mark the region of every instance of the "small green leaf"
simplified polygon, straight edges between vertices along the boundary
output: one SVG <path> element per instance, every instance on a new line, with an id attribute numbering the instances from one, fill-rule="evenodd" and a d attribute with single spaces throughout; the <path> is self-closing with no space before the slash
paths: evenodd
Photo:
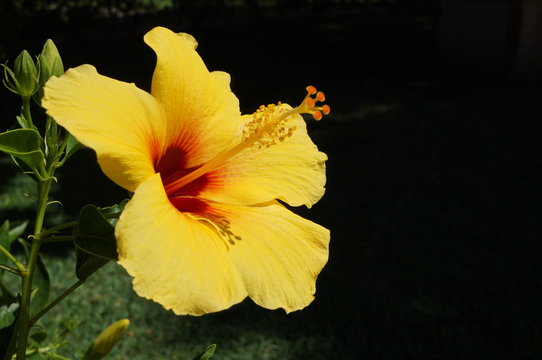
<path id="1" fill-rule="evenodd" d="M 38 257 L 37 264 L 34 274 L 32 285 L 34 290 L 33 295 L 31 301 L 30 311 L 31 317 L 37 313 L 45 307 L 48 303 L 49 296 L 50 292 L 50 278 L 47 270 L 41 258 L 42 257 Z"/>
<path id="2" fill-rule="evenodd" d="M 76 275 L 78 279 L 83 280 L 87 279 L 91 275 L 107 263 L 109 260 L 99 257 L 94 256 L 83 251 L 76 247 Z"/>
<path id="3" fill-rule="evenodd" d="M 14 303 L 8 306 L 4 305 L 0 306 L 0 329 L 6 328 L 7 327 L 11 325 L 15 319 L 15 312 L 18 308 L 20 306 L 16 303 Z"/>
<path id="4" fill-rule="evenodd" d="M 24 220 L 26 221 L 17 221 L 12 223 L 11 228 L 9 231 L 9 239 L 10 243 L 12 243 L 19 237 L 24 233 L 28 224 L 28 220 Z"/>
<path id="5" fill-rule="evenodd" d="M 70 133 L 67 133 L 64 142 L 66 142 L 65 155 L 63 161 L 65 161 L 72 156 L 75 152 L 81 148 L 82 148 L 82 144 Z"/>
<path id="6" fill-rule="evenodd" d="M 40 344 L 47 338 L 47 332 L 46 332 L 42 330 L 37 330 L 30 335 L 30 339 L 34 342 L 39 345 Z"/>
<path id="7" fill-rule="evenodd" d="M 129 200 L 127 199 L 124 200 L 118 204 L 113 205 L 109 207 L 101 208 L 99 208 L 100 212 L 104 215 L 108 215 L 117 214 L 117 217 L 112 218 L 108 218 L 107 220 L 111 225 L 116 226 L 116 224 L 120 215 L 123 211 L 125 207 Z"/>
<path id="8" fill-rule="evenodd" d="M 116 246 L 116 242 L 114 232 L 114 227 L 102 214 L 96 206 L 89 204 L 81 208 L 78 225 L 74 229 L 74 241 L 77 247 L 83 251 L 95 256 L 110 260 L 108 259 L 116 260 L 118 256 Z"/>
<path id="9" fill-rule="evenodd" d="M 194 358 L 193 360 L 207 360 L 211 358 L 214 353 L 216 349 L 216 344 L 211 344 L 213 345 L 208 346 L 204 351 L 195 357 Z"/>
<path id="10" fill-rule="evenodd" d="M 22 128 L 28 128 L 28 123 L 25 117 L 21 114 L 22 115 L 16 115 L 16 119 L 19 124 L 21 127 Z"/>
<path id="11" fill-rule="evenodd" d="M 27 240 L 23 238 L 17 238 L 17 242 L 22 245 L 23 249 L 25 253 L 25 257 L 28 259 L 30 255 L 31 247 Z"/>
<path id="12" fill-rule="evenodd" d="M 129 319 L 122 319 L 112 324 L 102 331 L 96 338 L 88 349 L 83 358 L 83 360 L 97 360 L 101 359 L 107 355 L 122 337 L 130 323 Z"/>
<path id="13" fill-rule="evenodd" d="M 1 65 L 4 69 L 4 77 L 3 82 L 6 88 L 12 92 L 18 95 L 18 90 L 17 90 L 20 86 L 13 71 L 6 65 L 8 64 L 1 64 Z"/>
<path id="14" fill-rule="evenodd" d="M 41 149 L 42 147 L 43 140 L 38 132 L 33 129 L 25 128 L 27 129 L 17 129 L 5 132 L 0 134 L 0 151 L 1 151 L 21 160 L 32 169 L 36 169 L 44 163 L 44 155 Z"/>

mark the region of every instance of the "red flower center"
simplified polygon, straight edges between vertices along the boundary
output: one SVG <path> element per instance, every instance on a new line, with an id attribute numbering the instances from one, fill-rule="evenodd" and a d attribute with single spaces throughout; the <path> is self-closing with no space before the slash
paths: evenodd
<path id="1" fill-rule="evenodd" d="M 169 148 L 161 157 L 155 160 L 154 164 L 154 168 L 157 173 L 160 173 L 164 187 L 188 174 L 201 166 L 187 167 L 186 151 L 181 146 L 174 146 Z M 208 174 L 204 174 L 181 188 L 172 193 L 167 193 L 169 200 L 179 211 L 186 212 L 202 212 L 207 205 L 203 201 L 193 198 L 205 189 L 210 183 Z"/>

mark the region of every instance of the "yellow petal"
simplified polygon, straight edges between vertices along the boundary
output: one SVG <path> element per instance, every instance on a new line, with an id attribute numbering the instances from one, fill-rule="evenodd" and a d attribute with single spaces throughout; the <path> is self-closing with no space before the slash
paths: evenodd
<path id="1" fill-rule="evenodd" d="M 168 121 L 167 136 L 168 147 L 180 147 L 185 154 L 183 158 L 188 161 L 184 166 L 188 168 L 199 165 L 230 146 L 241 122 L 238 100 L 230 89 L 230 78 L 227 73 L 215 71 L 210 73 L 195 49 L 196 41 L 189 34 L 177 34 L 163 27 L 157 27 L 147 33 L 144 38 L 145 42 L 154 50 L 157 56 L 157 62 L 152 82 L 152 94 L 164 107 Z"/>
<path id="2" fill-rule="evenodd" d="M 116 227 L 116 232 L 119 254 L 119 262 L 133 278 L 134 289 L 139 295 L 157 302 L 178 314 L 200 315 L 225 309 L 245 298 L 247 294 L 241 279 L 228 254 L 227 246 L 208 223 L 200 221 L 188 214 L 182 213 L 172 206 L 164 191 L 159 173 L 140 185 L 133 198 L 127 205 Z"/>
<path id="3" fill-rule="evenodd" d="M 131 191 L 135 190 L 139 184 L 154 173 L 153 164 L 153 153 L 162 148 L 165 129 L 165 118 L 162 108 L 151 95 L 139 89 L 134 85 L 115 80 L 98 74 L 93 66 L 83 65 L 68 71 L 59 78 L 53 77 L 47 82 L 42 103 L 48 114 L 77 138 L 80 142 L 96 151 L 99 164 L 106 175 L 119 185 Z"/>
<path id="4" fill-rule="evenodd" d="M 242 278 L 249 295 L 258 305 L 270 309 L 282 308 L 289 312 L 301 309 L 309 304 L 314 298 L 316 279 L 328 259 L 329 231 L 325 228 L 296 215 L 275 201 L 257 206 L 233 206 L 213 203 L 212 207 L 226 214 L 231 242 L 229 248 L 229 254 Z"/>
<path id="5" fill-rule="evenodd" d="M 208 186 L 198 196 L 220 202 L 239 205 L 246 205 L 264 202 L 274 199 L 279 199 L 293 206 L 307 205 L 309 207 L 315 203 L 323 196 L 326 179 L 325 168 L 326 154 L 320 152 L 308 136 L 305 122 L 301 116 L 296 114 L 289 117 L 283 126 L 293 129 L 292 133 L 283 140 L 267 147 L 258 142 L 239 153 L 207 176 L 212 186 Z M 282 104 L 282 109 L 292 109 L 288 105 Z M 244 116 L 246 122 L 251 121 L 251 116 Z M 272 139 L 265 139 L 269 143 Z"/>

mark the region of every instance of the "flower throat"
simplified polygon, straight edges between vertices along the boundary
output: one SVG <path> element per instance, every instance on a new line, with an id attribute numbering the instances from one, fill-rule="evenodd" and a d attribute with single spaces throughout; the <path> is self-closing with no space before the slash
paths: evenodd
<path id="1" fill-rule="evenodd" d="M 319 91 L 313 86 L 306 86 L 307 94 L 300 105 L 292 109 L 285 111 L 281 106 L 280 101 L 277 105 L 271 104 L 266 106 L 262 105 L 253 115 L 253 119 L 244 125 L 242 136 L 242 140 L 235 146 L 219 154 L 201 166 L 174 181 L 165 184 L 165 189 L 167 194 L 174 194 L 187 185 L 209 172 L 215 169 L 229 159 L 243 150 L 251 146 L 255 145 L 262 149 L 284 141 L 287 138 L 292 136 L 295 127 L 286 125 L 288 117 L 297 114 L 311 114 L 316 121 L 321 120 L 323 116 L 329 114 L 331 108 L 327 105 L 318 105 L 318 103 L 325 101 L 325 96 L 323 92 Z"/>

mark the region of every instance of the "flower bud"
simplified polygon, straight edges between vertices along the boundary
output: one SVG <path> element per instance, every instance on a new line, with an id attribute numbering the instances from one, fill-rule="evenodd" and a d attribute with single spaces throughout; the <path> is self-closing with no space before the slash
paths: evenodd
<path id="1" fill-rule="evenodd" d="M 63 63 L 57 48 L 52 40 L 48 39 L 45 43 L 41 53 L 38 58 L 38 60 L 40 63 L 40 83 L 44 84 L 51 76 L 56 76 L 58 77 L 64 73 Z"/>
<path id="2" fill-rule="evenodd" d="M 37 58 L 39 73 L 39 88 L 34 96 L 34 100 L 39 104 L 41 103 L 41 99 L 44 93 L 43 88 L 45 84 L 51 76 L 59 76 L 64 73 L 64 69 L 62 61 L 59 53 L 55 45 L 52 40 L 48 39 L 45 43 L 41 53 Z"/>
<path id="3" fill-rule="evenodd" d="M 122 319 L 107 327 L 99 336 L 95 339 L 85 354 L 82 360 L 97 360 L 101 359 L 107 355 L 112 349 L 117 342 L 121 339 L 130 323 L 129 319 Z"/>
<path id="4" fill-rule="evenodd" d="M 13 73 L 16 93 L 23 97 L 30 97 L 39 89 L 38 76 L 38 71 L 35 64 L 30 55 L 26 50 L 23 50 L 15 60 Z"/>

